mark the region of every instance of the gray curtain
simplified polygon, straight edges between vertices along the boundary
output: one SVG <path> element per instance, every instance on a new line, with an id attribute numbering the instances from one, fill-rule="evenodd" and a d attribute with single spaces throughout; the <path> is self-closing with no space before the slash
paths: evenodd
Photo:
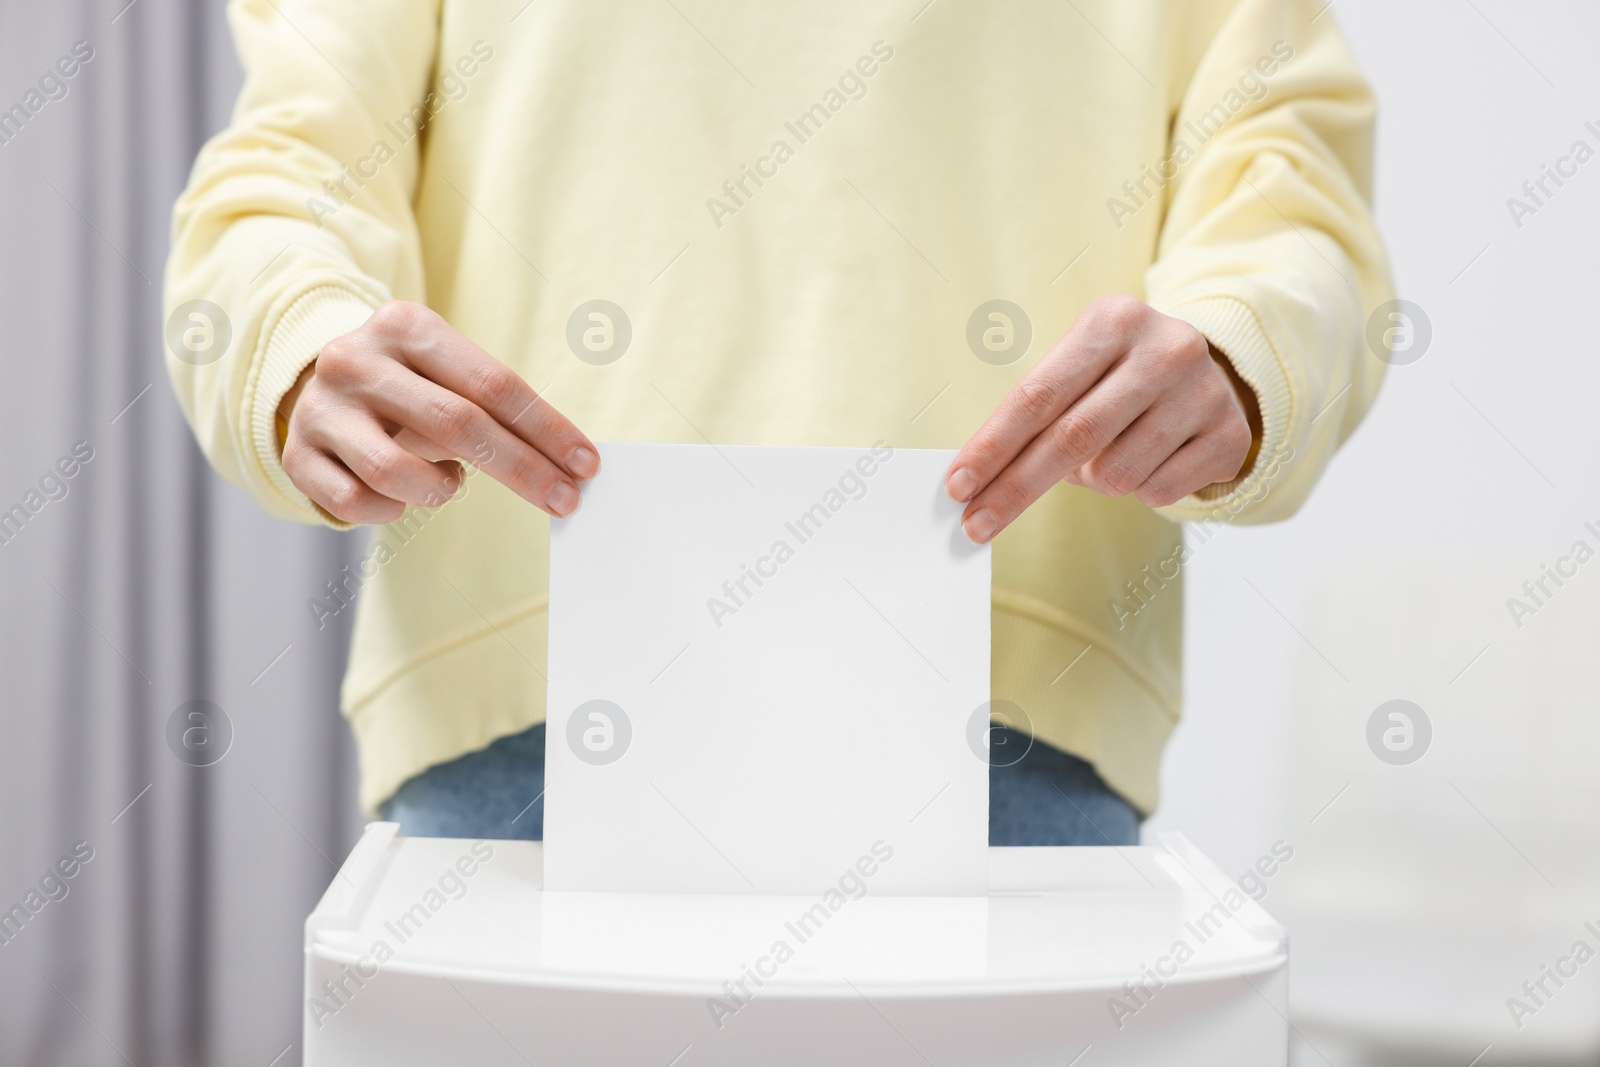
<path id="1" fill-rule="evenodd" d="M 354 538 L 272 522 L 204 465 L 163 373 L 160 288 L 171 204 L 203 139 L 224 122 L 240 80 L 218 0 L 0 0 L 0 341 L 6 355 L 0 389 L 0 978 L 0 1065 L 173 1067 L 197 1063 L 285 1067 L 299 1062 L 300 925 L 359 831 L 350 740 L 335 707 L 349 613 L 319 632 L 305 601 L 360 548 Z M 67 78 L 56 65 L 80 41 L 94 52 Z"/>

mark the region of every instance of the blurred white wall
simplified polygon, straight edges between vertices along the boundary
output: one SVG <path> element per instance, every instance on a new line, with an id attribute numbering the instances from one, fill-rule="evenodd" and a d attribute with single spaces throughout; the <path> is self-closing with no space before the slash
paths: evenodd
<path id="1" fill-rule="evenodd" d="M 1312 824 L 1325 798 L 1291 781 L 1294 729 L 1307 713 L 1307 691 L 1348 690 L 1350 729 L 1358 729 L 1376 705 L 1362 633 L 1353 626 L 1308 645 L 1316 593 L 1338 569 L 1418 575 L 1457 565 L 1498 568 L 1515 583 L 1486 582 L 1458 604 L 1451 620 L 1460 663 L 1448 668 L 1418 652 L 1412 679 L 1382 699 L 1430 695 L 1435 731 L 1476 729 L 1452 718 L 1454 700 L 1467 704 L 1478 678 L 1514 672 L 1532 661 L 1536 627 L 1517 628 L 1504 602 L 1600 521 L 1594 406 L 1600 385 L 1594 317 L 1600 264 L 1600 156 L 1586 163 L 1517 227 L 1506 204 L 1581 139 L 1600 153 L 1600 75 L 1591 54 L 1600 33 L 1600 4 L 1572 2 L 1334 0 L 1325 16 L 1338 19 L 1380 99 L 1376 211 L 1389 245 L 1399 294 L 1424 308 L 1434 329 L 1431 347 L 1419 362 L 1392 368 L 1378 402 L 1299 516 L 1275 527 L 1226 530 L 1201 549 L 1189 570 L 1186 716 L 1165 756 L 1163 806 L 1146 828 L 1183 830 L 1231 873 L 1242 872 L 1278 838 L 1296 842 L 1310 867 L 1321 833 L 1362 809 L 1346 794 Z M 1435 843 L 1435 856 L 1520 869 L 1522 862 L 1498 837 L 1463 836 Z M 1518 845 L 1546 871 L 1562 869 L 1564 841 L 1554 836 Z M 1500 1012 L 1526 974 L 1473 974 Z M 1405 587 L 1367 604 L 1373 630 L 1405 612 Z M 1553 753 L 1580 740 L 1557 732 L 1520 746 L 1522 758 L 1542 744 Z M 1600 586 L 1600 566 L 1582 568 L 1572 583 Z M 1574 695 L 1600 717 L 1600 692 Z M 1503 714 L 1512 723 L 1527 713 L 1509 700 Z M 1496 759 L 1494 745 L 1477 745 L 1481 761 Z M 1372 758 L 1372 774 L 1391 770 Z"/>

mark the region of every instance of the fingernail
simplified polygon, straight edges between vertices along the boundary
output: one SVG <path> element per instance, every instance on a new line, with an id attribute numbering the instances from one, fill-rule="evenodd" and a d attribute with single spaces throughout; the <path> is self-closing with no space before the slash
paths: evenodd
<path id="1" fill-rule="evenodd" d="M 991 510 L 984 508 L 976 512 L 966 519 L 962 525 L 963 531 L 970 541 L 979 545 L 987 543 L 997 532 L 998 524 L 996 517 Z"/>
<path id="2" fill-rule="evenodd" d="M 597 455 L 587 447 L 579 446 L 572 451 L 568 459 L 568 468 L 577 477 L 583 479 L 591 478 L 598 471 L 599 461 Z"/>
<path id="3" fill-rule="evenodd" d="M 977 479 L 969 469 L 964 467 L 956 470 L 947 480 L 947 493 L 954 501 L 963 503 L 971 499 L 978 489 Z"/>
<path id="4" fill-rule="evenodd" d="M 559 483 L 550 493 L 547 499 L 547 503 L 552 511 L 561 517 L 565 517 L 575 511 L 579 502 L 579 493 L 574 487 L 566 483 Z"/>

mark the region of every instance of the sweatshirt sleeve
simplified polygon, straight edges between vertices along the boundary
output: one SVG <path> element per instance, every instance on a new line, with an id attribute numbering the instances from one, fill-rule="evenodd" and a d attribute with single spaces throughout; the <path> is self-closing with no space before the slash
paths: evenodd
<path id="1" fill-rule="evenodd" d="M 274 413 L 283 396 L 327 341 L 359 327 L 375 307 L 393 298 L 423 300 L 422 256 L 412 205 L 421 129 L 429 110 L 440 0 L 231 0 L 227 14 L 246 78 L 230 124 L 206 144 L 174 209 L 171 250 L 165 276 L 168 369 L 181 405 L 208 459 L 226 479 L 248 490 L 268 512 L 283 518 L 341 526 L 291 484 L 282 465 Z"/>
<path id="2" fill-rule="evenodd" d="M 1178 103 L 1169 148 L 1167 206 L 1155 262 L 1146 274 L 1146 299 L 1154 308 L 1194 324 L 1230 361 L 1259 398 L 1263 432 L 1252 466 L 1235 481 L 1212 486 L 1160 510 L 1170 518 L 1266 522 L 1288 517 L 1301 505 L 1339 444 L 1352 432 L 1375 396 L 1385 366 L 1365 347 L 1366 319 L 1392 296 L 1386 261 L 1370 212 L 1374 102 L 1330 16 L 1320 13 L 1321 0 L 1238 0 L 1200 57 Z"/>

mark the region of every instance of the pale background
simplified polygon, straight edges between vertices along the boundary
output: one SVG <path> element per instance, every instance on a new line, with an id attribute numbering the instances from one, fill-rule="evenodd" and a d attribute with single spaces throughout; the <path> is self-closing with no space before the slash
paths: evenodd
<path id="1" fill-rule="evenodd" d="M 1587 57 L 1600 33 L 1596 4 L 1335 0 L 1325 16 L 1337 18 L 1380 99 L 1376 208 L 1401 295 L 1424 307 L 1434 327 L 1432 346 L 1420 362 L 1391 368 L 1376 405 L 1297 517 L 1272 527 L 1225 530 L 1199 551 L 1188 573 L 1187 710 L 1163 763 L 1164 805 L 1145 828 L 1183 830 L 1232 875 L 1243 871 L 1278 838 L 1298 848 L 1281 881 L 1315 866 L 1319 847 L 1436 808 L 1447 834 L 1419 825 L 1409 853 L 1419 867 L 1448 872 L 1458 894 L 1493 881 L 1539 921 L 1563 915 L 1536 950 L 1453 959 L 1396 940 L 1350 979 L 1373 983 L 1397 968 L 1418 978 L 1369 1008 L 1373 1015 L 1425 1013 L 1446 1002 L 1469 1003 L 1484 1037 L 1453 1062 L 1463 1066 L 1490 1043 L 1481 1064 L 1534 1062 L 1503 1047 L 1540 1029 L 1543 1013 L 1513 1032 L 1504 1000 L 1582 933 L 1565 894 L 1582 884 L 1588 919 L 1600 918 L 1594 871 L 1578 872 L 1573 851 L 1593 853 L 1600 806 L 1594 787 L 1600 688 L 1572 681 L 1592 661 L 1600 615 L 1600 566 L 1583 567 L 1546 610 L 1589 638 L 1573 655 L 1530 672 L 1527 664 L 1563 635 L 1555 626 L 1515 628 L 1504 601 L 1583 536 L 1584 521 L 1600 522 L 1595 400 L 1600 384 L 1594 289 L 1600 277 L 1600 158 L 1591 161 L 1518 230 L 1505 201 L 1581 137 L 1598 149 L 1600 72 Z M 1433 718 L 1436 751 L 1412 767 L 1388 768 L 1364 751 L 1361 733 L 1369 712 L 1392 697 L 1416 700 Z M 1544 814 L 1579 819 L 1582 832 L 1538 840 L 1512 829 L 1527 790 L 1491 788 L 1501 763 L 1517 763 L 1524 781 L 1565 759 L 1568 789 Z M 1399 645 L 1382 668 L 1360 637 L 1414 615 L 1417 582 L 1448 598 L 1437 656 Z M 1349 775 L 1305 778 L 1311 760 L 1294 741 L 1315 689 L 1361 757 Z M 1328 636 L 1316 635 L 1318 589 L 1335 590 L 1356 574 L 1371 593 Z M 1292 923 L 1297 949 L 1291 985 L 1299 1013 L 1324 962 L 1310 954 L 1315 941 Z M 1581 1014 L 1590 1035 L 1600 1029 L 1600 982 L 1590 973 L 1585 988 L 1568 987 L 1554 1005 Z M 1486 933 L 1509 921 L 1506 908 L 1488 902 L 1464 923 Z M 1321 1054 L 1301 1048 L 1301 1063 L 1349 1062 L 1311 1033 Z M 1293 920 L 1296 908 L 1272 885 L 1268 909 Z M 1519 848 L 1561 888 L 1551 891 L 1516 852 Z M 1575 705 L 1553 725 L 1545 710 L 1558 701 Z M 1348 781 L 1355 784 L 1319 817 L 1319 809 Z M 1489 828 L 1461 797 L 1464 793 L 1500 830 Z M 1385 872 L 1375 858 L 1370 885 L 1382 887 Z M 1600 1042 L 1575 1062 L 1600 1063 Z M 1451 718 L 1470 706 L 1469 724 Z"/>

